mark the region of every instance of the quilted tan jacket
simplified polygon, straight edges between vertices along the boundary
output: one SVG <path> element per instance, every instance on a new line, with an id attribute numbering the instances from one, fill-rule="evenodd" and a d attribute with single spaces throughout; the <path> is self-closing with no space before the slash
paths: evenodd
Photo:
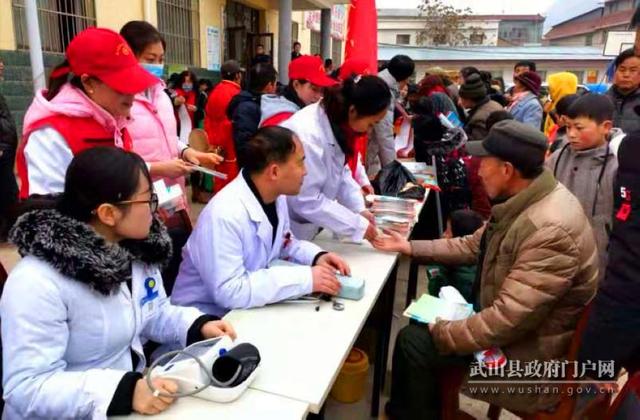
<path id="1" fill-rule="evenodd" d="M 413 256 L 427 262 L 437 262 L 445 264 L 472 264 L 477 261 L 482 234 L 487 229 L 486 251 L 482 268 L 480 292 L 480 312 L 462 321 L 441 321 L 435 324 L 433 331 L 434 340 L 441 353 L 468 354 L 496 346 L 500 348 L 509 360 L 520 360 L 523 364 L 531 360 L 546 361 L 566 358 L 573 333 L 583 309 L 596 293 L 598 269 L 597 251 L 592 230 L 579 202 L 566 188 L 557 182 L 546 169 L 529 187 L 504 203 L 494 206 L 490 222 L 473 235 L 449 240 L 412 241 Z M 511 395 L 498 393 L 473 397 L 498 404 L 504 408 L 526 412 L 552 408 L 559 401 L 559 395 Z"/>

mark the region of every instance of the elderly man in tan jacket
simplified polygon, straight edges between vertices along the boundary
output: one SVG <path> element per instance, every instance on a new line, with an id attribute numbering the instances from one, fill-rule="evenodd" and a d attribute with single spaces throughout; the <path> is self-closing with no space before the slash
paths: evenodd
<path id="1" fill-rule="evenodd" d="M 493 203 L 491 219 L 486 226 L 467 237 L 429 241 L 408 241 L 393 232 L 373 243 L 378 249 L 401 252 L 423 261 L 447 264 L 479 264 L 474 285 L 476 314 L 461 321 L 441 321 L 429 325 L 413 323 L 400 332 L 394 350 L 391 397 L 386 410 L 390 418 L 402 420 L 438 419 L 440 415 L 437 378 L 448 367 L 470 365 L 474 352 L 499 347 L 509 362 L 501 380 L 533 381 L 527 390 L 509 390 L 507 385 L 485 387 L 484 391 L 472 386 L 464 388 L 472 397 L 488 401 L 505 408 L 529 413 L 553 408 L 560 397 L 535 388 L 536 382 L 554 375 L 545 369 L 524 377 L 526 364 L 549 362 L 566 358 L 570 342 L 580 314 L 594 295 L 597 287 L 597 252 L 591 227 L 578 200 L 543 167 L 547 144 L 544 135 L 536 129 L 515 121 L 503 121 L 496 124 L 484 140 L 467 144 L 469 153 L 482 157 L 479 174 Z"/>

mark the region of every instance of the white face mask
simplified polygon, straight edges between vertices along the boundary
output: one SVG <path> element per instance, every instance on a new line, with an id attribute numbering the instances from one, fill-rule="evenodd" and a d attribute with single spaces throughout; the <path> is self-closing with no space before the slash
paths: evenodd
<path id="1" fill-rule="evenodd" d="M 184 92 L 189 92 L 193 90 L 193 84 L 191 83 L 183 83 L 182 86 L 182 90 L 186 91 Z"/>

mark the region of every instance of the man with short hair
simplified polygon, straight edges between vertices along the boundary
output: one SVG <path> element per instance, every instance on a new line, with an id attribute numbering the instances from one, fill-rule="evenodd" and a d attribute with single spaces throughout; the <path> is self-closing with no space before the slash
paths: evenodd
<path id="1" fill-rule="evenodd" d="M 291 53 L 291 59 L 292 61 L 302 56 L 301 51 L 301 43 L 296 41 L 293 45 L 293 49 Z"/>
<path id="2" fill-rule="evenodd" d="M 626 134 L 640 129 L 640 57 L 636 55 L 632 47 L 620 53 L 616 58 L 614 62 L 615 71 L 612 86 L 606 94 L 611 100 L 615 106 L 614 119 L 614 127 L 621 128 Z"/>
<path id="3" fill-rule="evenodd" d="M 227 60 L 221 67 L 220 71 L 222 79 L 210 93 L 206 108 L 204 128 L 208 135 L 209 143 L 215 148 L 217 153 L 226 159 L 216 167 L 217 171 L 227 174 L 227 180 L 216 179 L 214 186 L 214 193 L 219 191 L 236 177 L 238 170 L 236 152 L 233 140 L 231 120 L 227 117 L 227 110 L 231 101 L 241 90 L 241 86 L 244 70 L 236 60 Z"/>
<path id="4" fill-rule="evenodd" d="M 290 129 L 274 126 L 262 128 L 248 140 L 243 151 L 245 164 L 239 176 L 211 200 L 202 212 L 194 230 L 183 250 L 183 261 L 172 293 L 172 302 L 177 305 L 198 307 L 206 313 L 221 316 L 231 309 L 256 307 L 316 292 L 337 296 L 341 286 L 336 277 L 336 272 L 349 276 L 350 269 L 344 260 L 335 254 L 325 252 L 315 244 L 297 239 L 291 232 L 286 196 L 298 194 L 306 174 L 304 149 L 300 141 Z"/>
<path id="5" fill-rule="evenodd" d="M 261 117 L 261 98 L 263 94 L 273 94 L 276 90 L 276 83 L 277 73 L 274 67 L 270 64 L 258 64 L 251 68 L 248 78 L 248 90 L 241 92 L 232 99 L 227 110 L 227 115 L 232 123 L 232 133 L 239 167 L 243 166 L 241 149 L 244 145 L 258 130 Z"/>
<path id="6" fill-rule="evenodd" d="M 478 264 L 477 276 L 472 289 L 476 313 L 465 319 L 456 321 L 437 320 L 431 324 L 413 323 L 399 332 L 393 357 L 391 398 L 387 408 L 391 419 L 416 420 L 440 418 L 438 376 L 448 367 L 468 367 L 475 352 L 499 348 L 509 363 L 499 378 L 503 383 L 463 386 L 464 392 L 472 396 L 518 412 L 530 413 L 553 408 L 559 400 L 560 394 L 542 391 L 523 394 L 506 392 L 512 374 L 530 362 L 546 363 L 566 359 L 576 325 L 585 307 L 595 294 L 598 274 L 597 252 L 591 227 L 579 201 L 544 168 L 547 145 L 546 137 L 534 127 L 512 120 L 495 123 L 485 140 L 467 143 L 468 152 L 481 158 L 480 175 L 493 204 L 491 220 L 472 235 L 460 238 L 408 242 L 403 236 L 390 232 L 373 242 L 375 247 L 387 251 L 398 251 L 411 256 L 422 263 L 439 263 L 451 265 Z M 548 371 L 526 380 L 550 380 L 552 375 Z"/>
<path id="7" fill-rule="evenodd" d="M 254 57 L 251 62 L 251 66 L 253 67 L 258 64 L 262 63 L 263 64 L 270 64 L 272 63 L 272 59 L 270 55 L 266 54 L 264 45 L 260 44 L 259 44 L 257 45 L 256 46 L 256 53 Z"/>
<path id="8" fill-rule="evenodd" d="M 521 61 L 515 64 L 514 69 L 514 77 L 522 74 L 528 71 L 533 72 L 537 72 L 537 67 L 535 62 L 531 61 L 528 61 L 524 60 L 526 61 Z"/>
<path id="9" fill-rule="evenodd" d="M 403 87 L 408 84 L 409 80 L 413 74 L 415 69 L 415 63 L 411 58 L 405 55 L 396 55 L 389 62 L 386 68 L 377 75 L 387 83 L 391 91 L 392 96 L 386 117 L 375 125 L 370 135 L 367 150 L 367 159 L 366 166 L 368 174 L 373 177 L 380 169 L 395 160 L 396 156 L 395 145 L 395 139 L 393 127 L 394 123 L 394 111 L 400 97 L 400 93 Z"/>
<path id="10" fill-rule="evenodd" d="M 524 61 L 520 61 L 515 64 L 513 74 L 513 79 L 515 84 L 517 77 L 526 72 L 537 72 L 537 67 L 535 62 L 526 60 Z M 505 91 L 505 96 L 510 102 L 514 93 L 515 85 Z"/>

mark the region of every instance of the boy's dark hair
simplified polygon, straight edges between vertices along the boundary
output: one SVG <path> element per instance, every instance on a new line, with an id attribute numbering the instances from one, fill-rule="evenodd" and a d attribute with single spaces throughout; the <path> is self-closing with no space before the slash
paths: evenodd
<path id="1" fill-rule="evenodd" d="M 333 64 L 333 60 L 330 58 L 328 58 L 324 60 L 324 66 L 327 67 Z"/>
<path id="2" fill-rule="evenodd" d="M 514 70 L 519 67 L 528 67 L 529 69 L 529 71 L 535 72 L 537 71 L 537 67 L 535 62 L 531 61 L 524 60 L 516 63 L 514 67 Z"/>
<path id="3" fill-rule="evenodd" d="M 270 83 L 276 83 L 277 73 L 273 65 L 265 63 L 259 63 L 254 66 L 250 69 L 249 76 L 249 91 L 256 93 L 262 92 L 266 86 Z"/>
<path id="4" fill-rule="evenodd" d="M 555 109 L 557 116 L 567 116 L 570 108 L 581 96 L 577 94 L 571 94 L 564 97 L 560 99 L 556 105 Z"/>
<path id="5" fill-rule="evenodd" d="M 592 120 L 600 124 L 604 122 L 613 120 L 613 116 L 615 109 L 613 103 L 607 96 L 588 93 L 580 97 L 573 103 L 569 109 L 567 116 L 572 119 L 582 117 Z"/>
<path id="6" fill-rule="evenodd" d="M 474 211 L 469 209 L 463 209 L 461 210 L 456 210 L 449 215 L 453 237 L 461 237 L 473 234 L 475 232 L 485 223 L 481 215 Z"/>
<path id="7" fill-rule="evenodd" d="M 514 118 L 511 113 L 505 110 L 499 110 L 491 113 L 488 117 L 486 121 L 486 126 L 487 130 L 491 130 L 492 127 L 498 122 L 505 120 L 513 120 Z"/>
<path id="8" fill-rule="evenodd" d="M 286 162 L 290 155 L 295 152 L 294 132 L 286 128 L 278 126 L 264 127 L 259 129 L 256 134 L 247 141 L 241 150 L 244 170 L 251 174 L 259 173 L 265 169 L 270 164 L 275 162 L 280 163 Z"/>
<path id="9" fill-rule="evenodd" d="M 301 46 L 301 43 L 297 41 L 293 43 L 293 47 L 295 48 L 297 46 Z"/>
<path id="10" fill-rule="evenodd" d="M 387 69 L 392 76 L 399 82 L 404 81 L 408 79 L 413 75 L 415 68 L 415 64 L 413 60 L 408 56 L 404 55 L 396 55 L 390 60 L 388 64 Z"/>
<path id="11" fill-rule="evenodd" d="M 621 52 L 616 58 L 614 62 L 614 66 L 616 69 L 626 61 L 626 60 L 635 56 L 635 53 L 634 48 L 630 48 Z"/>

